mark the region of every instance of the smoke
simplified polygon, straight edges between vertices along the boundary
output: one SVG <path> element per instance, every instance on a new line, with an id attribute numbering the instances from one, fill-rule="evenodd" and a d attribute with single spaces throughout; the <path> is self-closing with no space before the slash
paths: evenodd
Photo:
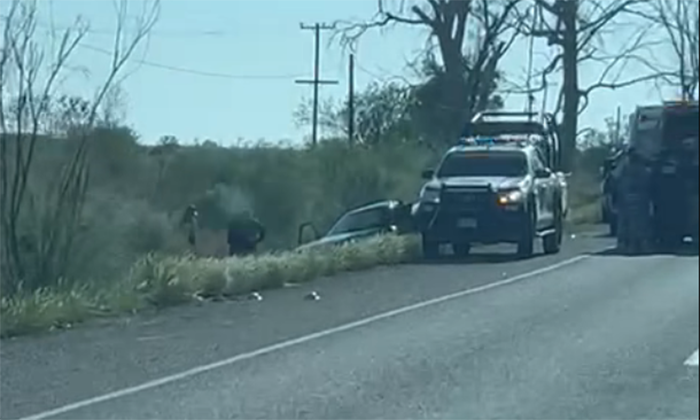
<path id="1" fill-rule="evenodd" d="M 253 201 L 247 193 L 242 189 L 235 186 L 223 184 L 218 184 L 206 192 L 204 196 L 198 203 L 200 226 L 212 229 L 221 229 L 226 227 L 232 217 L 239 214 L 247 212 L 252 213 L 254 208 Z"/>

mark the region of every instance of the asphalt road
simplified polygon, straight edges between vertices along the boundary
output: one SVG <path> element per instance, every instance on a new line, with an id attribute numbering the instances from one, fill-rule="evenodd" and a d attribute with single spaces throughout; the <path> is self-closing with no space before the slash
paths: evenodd
<path id="1" fill-rule="evenodd" d="M 581 235 L 567 242 L 561 255 L 514 262 L 502 255 L 485 255 L 464 263 L 405 266 L 352 274 L 265 294 L 264 300 L 208 304 L 82 327 L 68 332 L 2 342 L 0 408 L 2 418 L 126 419 L 259 418 L 402 418 L 655 419 L 698 419 L 698 258 L 694 256 L 661 256 L 630 258 L 595 253 L 611 245 L 609 240 Z M 311 289 L 321 295 L 319 302 L 301 299 Z"/>

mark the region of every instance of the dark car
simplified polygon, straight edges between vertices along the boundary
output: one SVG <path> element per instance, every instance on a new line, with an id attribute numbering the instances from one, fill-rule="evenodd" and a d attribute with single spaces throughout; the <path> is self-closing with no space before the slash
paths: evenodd
<path id="1" fill-rule="evenodd" d="M 563 232 L 562 185 L 556 174 L 547 167 L 536 146 L 529 144 L 467 142 L 451 149 L 444 155 L 436 171 L 426 171 L 423 175 L 428 181 L 421 191 L 418 204 L 413 208 L 413 214 L 422 234 L 424 255 L 429 258 L 438 256 L 441 244 L 451 244 L 455 253 L 463 255 L 469 254 L 472 244 L 516 243 L 518 247 L 518 253 L 523 256 L 532 256 L 535 239 L 542 238 L 545 253 L 559 253 Z"/>
<path id="2" fill-rule="evenodd" d="M 338 219 L 324 236 L 318 238 L 317 230 L 312 223 L 305 223 L 299 227 L 299 245 L 298 250 L 304 250 L 315 247 L 331 245 L 339 245 L 388 233 L 404 234 L 413 231 L 414 226 L 410 215 L 410 206 L 396 200 L 387 200 L 366 205 L 349 211 Z M 311 242 L 303 244 L 303 234 L 306 229 L 310 229 L 317 238 Z"/>

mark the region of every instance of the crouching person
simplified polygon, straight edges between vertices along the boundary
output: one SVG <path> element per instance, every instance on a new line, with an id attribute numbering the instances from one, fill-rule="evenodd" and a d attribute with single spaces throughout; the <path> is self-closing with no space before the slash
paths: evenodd
<path id="1" fill-rule="evenodd" d="M 232 217 L 229 223 L 227 231 L 227 240 L 229 248 L 229 256 L 239 255 L 248 255 L 256 252 L 258 244 L 264 240 L 266 233 L 264 226 L 249 212 L 243 212 Z"/>

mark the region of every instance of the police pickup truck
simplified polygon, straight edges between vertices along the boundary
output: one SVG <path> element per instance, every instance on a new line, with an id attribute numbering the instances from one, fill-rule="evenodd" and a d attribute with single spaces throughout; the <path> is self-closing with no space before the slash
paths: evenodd
<path id="1" fill-rule="evenodd" d="M 508 134 L 482 136 L 477 133 L 489 130 L 473 130 L 473 126 L 467 133 L 476 135 L 464 138 L 460 143 L 446 152 L 435 171 L 427 170 L 422 175 L 428 181 L 421 190 L 418 201 L 413 208 L 413 215 L 421 231 L 424 256 L 431 259 L 440 255 L 440 245 L 450 244 L 455 254 L 463 256 L 469 253 L 473 244 L 516 243 L 518 254 L 524 258 L 534 255 L 535 241 L 541 238 L 545 254 L 554 254 L 560 251 L 563 235 L 566 187 L 560 175 L 551 169 L 541 147 L 545 133 L 533 133 L 519 134 L 524 130 L 513 130 Z M 509 130 L 498 129 L 502 133 Z"/>

